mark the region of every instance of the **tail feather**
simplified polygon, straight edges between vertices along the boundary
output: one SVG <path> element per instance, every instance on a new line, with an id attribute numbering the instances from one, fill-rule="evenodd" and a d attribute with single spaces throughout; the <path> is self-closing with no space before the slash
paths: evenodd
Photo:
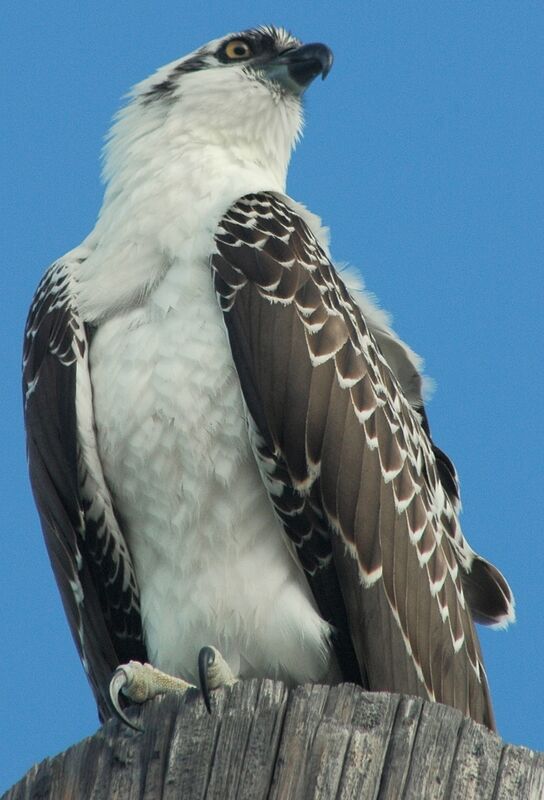
<path id="1" fill-rule="evenodd" d="M 488 626 L 505 627 L 510 623 L 515 621 L 515 607 L 513 595 L 505 579 L 499 570 L 483 558 L 475 555 L 470 572 L 463 573 L 463 588 L 475 622 Z"/>

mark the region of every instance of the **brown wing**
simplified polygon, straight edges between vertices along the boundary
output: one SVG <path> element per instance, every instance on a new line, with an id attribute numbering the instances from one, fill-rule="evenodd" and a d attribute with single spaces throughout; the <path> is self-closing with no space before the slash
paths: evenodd
<path id="1" fill-rule="evenodd" d="M 455 473 L 437 453 L 422 425 L 422 418 L 408 402 L 355 303 L 304 220 L 278 195 L 262 193 L 244 196 L 225 215 L 216 234 L 216 251 L 212 258 L 215 286 L 249 414 L 250 435 L 263 478 L 287 535 L 293 541 L 323 615 L 338 629 L 337 651 L 346 676 L 372 689 L 415 694 L 449 704 L 492 728 L 494 721 L 478 640 L 463 589 L 462 574 L 470 569 L 470 554 L 459 528 L 456 511 L 438 473 L 450 475 L 450 489 L 456 488 Z"/>
<path id="2" fill-rule="evenodd" d="M 74 639 L 97 701 L 101 719 L 110 715 L 108 687 L 112 673 L 119 663 L 134 659 L 147 660 L 142 635 L 138 593 L 131 560 L 113 510 L 96 451 L 91 386 L 87 360 L 88 352 L 87 332 L 72 305 L 69 290 L 69 264 L 60 262 L 49 269 L 37 290 L 26 325 L 23 366 L 24 405 L 30 478 L 51 562 Z"/>

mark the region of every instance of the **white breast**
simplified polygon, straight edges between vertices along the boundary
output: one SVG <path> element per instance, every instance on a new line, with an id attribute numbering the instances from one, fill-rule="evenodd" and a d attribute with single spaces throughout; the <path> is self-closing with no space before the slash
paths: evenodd
<path id="1" fill-rule="evenodd" d="M 214 297 L 208 265 L 176 262 L 143 306 L 101 323 L 92 341 L 90 359 L 100 455 L 119 519 L 132 554 L 140 588 L 144 631 L 150 661 L 164 670 L 195 682 L 198 650 L 206 643 L 217 646 L 239 676 L 275 676 L 291 682 L 315 681 L 324 678 L 329 668 L 328 625 L 319 617 L 304 575 L 287 548 L 263 486 L 249 444 L 241 394 L 219 308 Z"/>

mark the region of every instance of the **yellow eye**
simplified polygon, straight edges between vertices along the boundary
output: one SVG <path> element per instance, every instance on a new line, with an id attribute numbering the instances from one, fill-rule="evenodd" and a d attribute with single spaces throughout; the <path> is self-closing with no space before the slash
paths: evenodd
<path id="1" fill-rule="evenodd" d="M 244 40 L 240 39 L 234 39 L 227 43 L 224 52 L 228 59 L 235 60 L 240 60 L 249 58 L 252 54 L 251 46 Z"/>

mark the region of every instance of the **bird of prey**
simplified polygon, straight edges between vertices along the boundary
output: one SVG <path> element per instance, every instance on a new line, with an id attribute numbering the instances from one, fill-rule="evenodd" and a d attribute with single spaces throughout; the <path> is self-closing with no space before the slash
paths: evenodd
<path id="1" fill-rule="evenodd" d="M 289 156 L 302 128 L 302 95 L 315 77 L 328 75 L 332 53 L 324 44 L 304 44 L 281 28 L 260 27 L 214 40 L 137 85 L 115 122 L 105 151 L 105 198 L 96 226 L 83 243 L 51 265 L 39 285 L 27 321 L 24 358 L 24 389 L 30 477 L 50 557 L 73 635 L 103 719 L 126 703 L 200 683 L 206 689 L 238 679 L 269 676 L 289 683 L 354 681 L 368 690 L 407 693 L 446 703 L 493 729 L 494 718 L 474 622 L 501 626 L 513 619 L 513 597 L 501 572 L 470 549 L 459 527 L 459 487 L 452 461 L 433 443 L 424 407 L 420 361 L 361 287 L 333 264 L 320 220 L 284 193 Z"/>

